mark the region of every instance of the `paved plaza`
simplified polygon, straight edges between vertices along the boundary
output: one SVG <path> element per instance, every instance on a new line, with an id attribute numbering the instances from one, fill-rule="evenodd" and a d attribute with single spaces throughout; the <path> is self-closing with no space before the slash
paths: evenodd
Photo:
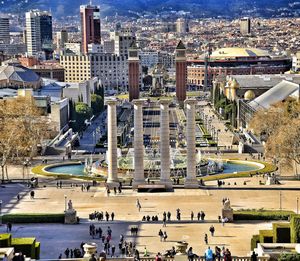
<path id="1" fill-rule="evenodd" d="M 256 190 L 200 189 L 190 190 L 178 189 L 174 192 L 149 194 L 145 193 L 137 193 L 131 190 L 123 190 L 121 194 L 107 196 L 104 187 L 92 187 L 90 192 L 82 192 L 80 187 L 65 187 L 61 189 L 51 186 L 35 189 L 36 199 L 31 199 L 26 193 L 18 203 L 13 194 L 3 208 L 3 212 L 22 213 L 56 213 L 63 212 L 65 207 L 64 195 L 73 200 L 73 205 L 81 219 L 81 224 L 77 225 L 47 224 L 13 224 L 13 236 L 35 236 L 41 243 L 41 257 L 57 258 L 59 254 L 63 252 L 66 247 L 79 247 L 81 242 L 94 241 L 99 245 L 100 251 L 103 247 L 99 239 L 93 240 L 89 235 L 89 224 L 88 215 L 94 211 L 115 212 L 115 221 L 109 221 L 95 222 L 96 227 L 100 226 L 104 232 L 109 225 L 113 231 L 113 244 L 117 247 L 120 234 L 124 234 L 127 241 L 134 241 L 142 254 L 145 246 L 146 246 L 150 253 L 163 252 L 171 247 L 179 240 L 185 240 L 193 247 L 195 252 L 202 255 L 206 247 L 203 239 L 206 232 L 209 236 L 209 243 L 212 247 L 216 245 L 229 247 L 234 255 L 247 255 L 250 251 L 250 240 L 252 235 L 263 229 L 271 228 L 271 222 L 242 222 L 228 223 L 223 226 L 216 220 L 221 213 L 223 197 L 229 197 L 234 209 L 247 209 L 252 208 L 279 209 L 279 190 Z M 158 215 L 161 221 L 163 211 L 170 211 L 172 215 L 171 219 L 175 220 L 176 208 L 180 208 L 182 215 L 181 221 L 168 223 L 164 229 L 161 222 L 141 223 L 143 215 Z M 281 190 L 282 196 L 282 208 L 296 211 L 296 198 L 300 195 L 299 191 Z M 202 210 L 206 213 L 205 222 L 190 222 L 190 214 L 193 210 L 195 214 Z M 160 242 L 158 234 L 159 228 L 167 232 L 168 238 L 166 242 Z M 11 195 L 13 190 L 12 186 L 16 188 L 20 185 L 8 185 L 0 190 L 1 199 L 9 189 Z M 139 228 L 138 238 L 130 237 L 130 228 L 133 224 Z M 216 229 L 215 236 L 211 237 L 208 230 L 212 223 Z M 136 207 L 136 199 L 139 199 L 142 207 L 140 213 Z M 253 177 L 251 181 L 254 185 L 257 181 L 258 177 Z M 2 226 L 0 232 L 4 232 L 6 227 Z M 281 186 L 288 188 L 288 183 Z M 28 190 L 24 186 L 24 192 Z M 15 193 L 20 193 L 17 189 Z"/>

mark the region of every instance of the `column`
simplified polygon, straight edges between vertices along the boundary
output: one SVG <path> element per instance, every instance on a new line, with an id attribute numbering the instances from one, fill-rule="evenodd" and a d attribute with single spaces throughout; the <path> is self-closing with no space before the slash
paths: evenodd
<path id="1" fill-rule="evenodd" d="M 161 100 L 160 103 L 160 143 L 161 165 L 161 170 L 160 183 L 165 185 L 167 189 L 168 188 L 172 188 L 172 183 L 170 179 L 170 139 L 169 118 L 169 100 Z"/>
<path id="2" fill-rule="evenodd" d="M 145 182 L 144 169 L 144 157 L 143 130 L 143 107 L 144 101 L 140 99 L 137 99 L 132 101 L 134 108 L 134 173 L 133 188 L 137 188 L 139 184 L 144 184 Z"/>
<path id="3" fill-rule="evenodd" d="M 197 188 L 199 187 L 198 182 L 196 178 L 196 145 L 195 126 L 196 128 L 195 121 L 195 105 L 197 104 L 197 100 L 195 99 L 187 99 L 186 101 L 185 99 L 186 113 L 186 130 L 187 152 L 187 170 L 185 182 L 184 187 L 187 188 Z"/>
<path id="4" fill-rule="evenodd" d="M 108 153 L 107 157 L 108 161 L 108 171 L 107 184 L 108 184 L 110 188 L 117 187 L 118 185 L 118 173 L 117 158 L 118 160 L 117 151 L 117 120 L 116 109 L 117 101 L 115 100 L 110 100 L 106 101 L 107 108 L 107 112 L 108 126 L 107 125 L 108 131 L 108 149 L 107 153 Z"/>

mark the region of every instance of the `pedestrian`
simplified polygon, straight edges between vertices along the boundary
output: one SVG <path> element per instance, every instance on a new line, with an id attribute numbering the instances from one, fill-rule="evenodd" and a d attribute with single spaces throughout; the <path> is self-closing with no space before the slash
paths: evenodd
<path id="1" fill-rule="evenodd" d="M 200 219 L 200 211 L 199 213 L 198 211 L 197 216 L 198 222 Z"/>
<path id="2" fill-rule="evenodd" d="M 74 253 L 72 248 L 71 250 L 70 248 L 70 257 L 73 258 Z"/>
<path id="3" fill-rule="evenodd" d="M 30 193 L 30 198 L 33 199 L 34 199 L 35 193 L 36 192 L 32 191 Z"/>
<path id="4" fill-rule="evenodd" d="M 167 231 L 164 231 L 163 236 L 164 241 L 166 241 L 168 237 L 167 233 L 165 232 Z"/>
<path id="5" fill-rule="evenodd" d="M 208 246 L 207 250 L 205 252 L 205 260 L 208 261 L 213 261 L 213 252 L 210 248 L 210 246 Z"/>
<path id="6" fill-rule="evenodd" d="M 110 194 L 110 190 L 111 189 L 107 188 L 107 196 L 111 195 Z"/>
<path id="7" fill-rule="evenodd" d="M 217 261 L 220 261 L 221 259 L 221 250 L 217 245 L 215 248 L 215 257 Z"/>
<path id="8" fill-rule="evenodd" d="M 62 188 L 62 181 L 60 181 L 59 184 L 60 188 Z"/>
<path id="9" fill-rule="evenodd" d="M 8 261 L 8 257 L 6 253 L 5 253 L 2 259 L 2 261 Z"/>
<path id="10" fill-rule="evenodd" d="M 19 202 L 20 198 L 20 195 L 18 193 L 17 195 L 17 199 Z"/>
<path id="11" fill-rule="evenodd" d="M 205 218 L 205 214 L 202 210 L 201 212 L 201 219 L 203 222 Z"/>
<path id="12" fill-rule="evenodd" d="M 224 261 L 232 261 L 232 258 L 231 253 L 228 248 L 227 248 L 225 252 L 224 259 Z"/>
<path id="13" fill-rule="evenodd" d="M 206 233 L 204 237 L 205 244 L 208 244 L 208 237 Z"/>
<path id="14" fill-rule="evenodd" d="M 166 217 L 164 215 L 163 220 L 163 227 L 166 227 Z"/>
<path id="15" fill-rule="evenodd" d="M 92 254 L 90 258 L 89 257 L 89 261 L 97 261 L 96 257 L 95 259 L 95 254 Z"/>
<path id="16" fill-rule="evenodd" d="M 148 257 L 149 256 L 148 251 L 145 245 L 144 252 L 144 257 Z"/>
<path id="17" fill-rule="evenodd" d="M 171 214 L 168 210 L 167 217 L 169 222 L 171 219 Z"/>
<path id="18" fill-rule="evenodd" d="M 118 188 L 114 187 L 114 192 L 115 196 L 117 193 L 117 189 Z"/>
<path id="19" fill-rule="evenodd" d="M 115 245 L 112 245 L 111 250 L 111 256 L 113 257 L 115 254 Z"/>
<path id="20" fill-rule="evenodd" d="M 211 234 L 211 236 L 214 236 L 215 229 L 213 225 L 212 224 L 210 228 L 209 229 L 209 230 Z"/>
<path id="21" fill-rule="evenodd" d="M 69 258 L 70 251 L 69 248 L 67 248 L 64 253 L 65 253 L 66 258 Z"/>
<path id="22" fill-rule="evenodd" d="M 194 216 L 194 212 L 192 210 L 191 212 L 191 221 L 193 221 Z"/>
<path id="23" fill-rule="evenodd" d="M 256 251 L 253 251 L 251 257 L 251 261 L 257 261 L 257 257 L 258 255 L 254 252 Z"/>
<path id="24" fill-rule="evenodd" d="M 12 223 L 8 222 L 7 225 L 7 232 L 11 232 L 12 228 Z"/>
<path id="25" fill-rule="evenodd" d="M 162 257 L 159 251 L 155 258 L 155 261 L 162 261 Z"/>
<path id="26" fill-rule="evenodd" d="M 161 229 L 160 229 L 158 234 L 160 238 L 161 243 L 162 242 L 164 235 Z"/>
<path id="27" fill-rule="evenodd" d="M 111 220 L 114 221 L 114 217 L 115 215 L 113 211 L 111 214 Z"/>

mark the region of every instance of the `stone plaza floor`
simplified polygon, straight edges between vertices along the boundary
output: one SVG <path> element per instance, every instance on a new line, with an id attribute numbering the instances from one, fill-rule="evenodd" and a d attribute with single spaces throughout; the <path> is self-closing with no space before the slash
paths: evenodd
<path id="1" fill-rule="evenodd" d="M 186 240 L 196 253 L 202 255 L 206 247 L 203 234 L 207 233 L 209 238 L 209 245 L 213 247 L 216 245 L 230 248 L 233 255 L 247 255 L 250 251 L 250 238 L 261 229 L 271 228 L 271 222 L 241 222 L 229 223 L 224 226 L 216 221 L 221 212 L 222 200 L 225 196 L 230 198 L 233 209 L 247 209 L 252 208 L 279 209 L 279 198 L 280 190 L 222 189 L 187 190 L 183 189 L 178 189 L 174 192 L 149 194 L 145 193 L 137 193 L 131 190 L 125 190 L 120 194 L 107 196 L 104 187 L 92 187 L 90 192 L 82 192 L 80 187 L 64 187 L 60 189 L 48 186 L 35 189 L 35 199 L 30 199 L 25 186 L 23 198 L 18 203 L 12 193 L 13 189 L 9 186 L 17 186 L 15 193 L 20 193 L 18 185 L 8 185 L 0 189 L 0 199 L 10 190 L 10 196 L 3 206 L 3 212 L 18 213 L 56 213 L 63 212 L 65 207 L 65 196 L 73 201 L 73 205 L 82 221 L 80 225 L 46 224 L 13 224 L 13 236 L 30 237 L 35 236 L 41 243 L 41 258 L 56 258 L 68 247 L 79 247 L 81 242 L 94 241 L 99 245 L 98 250 L 103 250 L 102 244 L 99 239 L 93 241 L 88 233 L 90 222 L 87 216 L 94 211 L 115 212 L 115 222 L 96 222 L 96 227 L 101 226 L 102 230 L 106 231 L 108 224 L 113 229 L 113 244 L 117 247 L 120 234 L 124 234 L 127 241 L 135 241 L 138 248 L 142 254 L 145 246 L 153 254 L 169 249 L 179 240 Z M 143 215 L 158 215 L 161 221 L 163 211 L 170 211 L 174 220 L 177 208 L 180 208 L 182 213 L 181 222 L 172 222 L 164 229 L 161 223 L 147 223 L 141 222 Z M 299 191 L 281 190 L 282 198 L 282 209 L 287 210 L 296 210 L 296 200 L 299 195 Z M 205 222 L 190 222 L 190 214 L 192 210 L 196 215 L 201 209 L 206 213 Z M 168 236 L 167 242 L 160 242 L 158 234 L 159 228 L 167 232 Z M 133 225 L 138 226 L 139 233 L 137 238 L 131 238 L 129 229 Z M 209 235 L 209 227 L 213 224 L 216 229 L 214 238 Z M 140 213 L 136 207 L 136 199 L 139 199 L 142 207 Z M 1 226 L 0 232 L 5 232 L 5 226 Z M 258 181 L 253 176 L 253 185 Z M 282 187 L 287 189 L 290 187 L 283 184 Z M 295 182 L 295 187 L 299 186 L 299 182 Z M 237 178 L 238 183 L 242 182 Z"/>

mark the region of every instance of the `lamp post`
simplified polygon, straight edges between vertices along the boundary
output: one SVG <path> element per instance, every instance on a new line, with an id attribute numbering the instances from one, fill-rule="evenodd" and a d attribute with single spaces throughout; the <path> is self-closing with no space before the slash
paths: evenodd
<path id="1" fill-rule="evenodd" d="M 2 225 L 2 205 L 3 201 L 1 199 L 0 201 L 0 225 Z"/>
<path id="2" fill-rule="evenodd" d="M 299 198 L 297 196 L 297 202 L 296 200 L 297 204 L 296 208 L 296 212 L 298 215 L 299 205 Z"/>
<path id="3" fill-rule="evenodd" d="M 65 209 L 65 213 L 67 210 L 67 195 L 64 195 Z"/>
<path id="4" fill-rule="evenodd" d="M 279 197 L 279 203 L 280 207 L 279 205 L 280 208 L 280 212 L 282 209 L 282 193 L 280 190 Z"/>
<path id="5" fill-rule="evenodd" d="M 216 137 L 217 147 L 217 153 L 219 150 L 219 132 L 222 130 L 218 129 L 216 133 Z"/>

